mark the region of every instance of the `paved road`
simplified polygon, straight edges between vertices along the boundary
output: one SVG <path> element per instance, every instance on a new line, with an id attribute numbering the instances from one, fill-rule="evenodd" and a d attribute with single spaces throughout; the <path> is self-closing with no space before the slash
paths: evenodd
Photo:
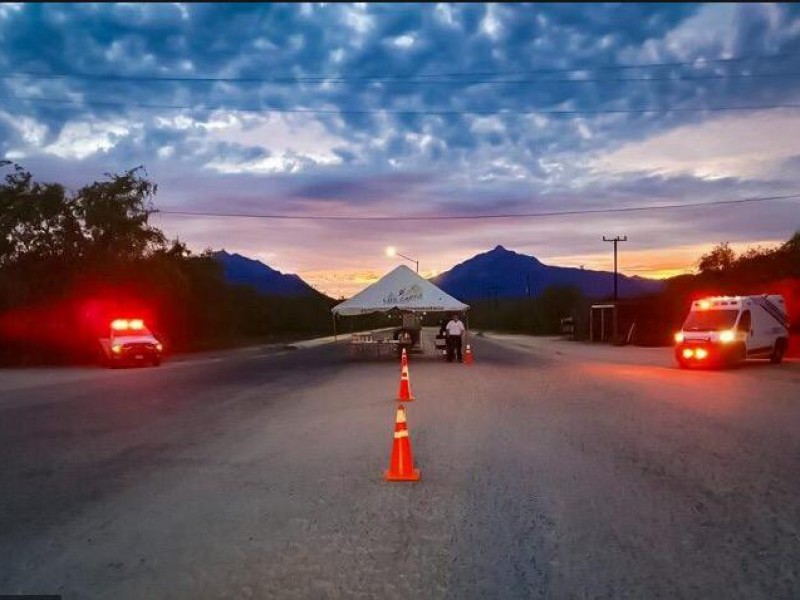
<path id="1" fill-rule="evenodd" d="M 686 372 L 674 369 L 667 350 L 592 347 L 559 341 L 499 336 L 475 341 L 477 363 L 470 367 L 420 359 L 411 361 L 412 386 L 418 401 L 407 405 L 411 438 L 423 480 L 418 484 L 386 484 L 381 479 L 389 460 L 398 372 L 395 362 L 350 362 L 341 343 L 267 355 L 245 353 L 130 371 L 33 371 L 0 380 L 0 593 L 61 593 L 66 598 L 640 598 L 797 598 L 800 590 L 800 364 L 756 365 L 727 372 Z"/>

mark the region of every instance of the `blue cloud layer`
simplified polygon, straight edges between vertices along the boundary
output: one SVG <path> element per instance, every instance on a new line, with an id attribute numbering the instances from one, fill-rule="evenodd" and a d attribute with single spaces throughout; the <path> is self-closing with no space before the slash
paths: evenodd
<path id="1" fill-rule="evenodd" d="M 763 195 L 800 189 L 793 167 L 800 151 L 791 139 L 777 140 L 782 152 L 757 169 L 737 169 L 736 157 L 705 156 L 706 166 L 659 168 L 659 161 L 684 150 L 658 137 L 691 124 L 702 146 L 703 125 L 726 118 L 737 131 L 750 113 L 662 112 L 667 109 L 795 103 L 800 95 L 800 8 L 796 5 L 538 5 L 38 4 L 0 6 L 0 153 L 54 178 L 77 184 L 105 172 L 144 163 L 161 183 L 163 206 L 225 211 L 378 213 L 465 214 L 611 206 Z M 778 205 L 757 224 L 744 210 L 724 216 L 726 230 L 719 231 L 714 213 L 697 214 L 695 226 L 680 236 L 689 243 L 708 239 L 709 231 L 735 239 L 781 237 L 797 225 L 792 206 Z M 651 245 L 668 244 L 675 234 L 642 214 L 622 224 L 646 237 Z M 624 157 L 609 166 L 601 160 L 637 142 L 649 160 L 626 169 Z M 595 236 L 601 223 L 589 219 L 574 226 L 575 236 Z M 213 224 L 214 243 L 235 248 L 235 235 L 225 239 L 224 225 Z M 689 65 L 619 70 L 616 65 L 693 62 Z M 551 240 L 551 254 L 566 254 L 574 240 Z M 328 113 L 272 113 L 250 109 L 259 107 L 290 110 L 321 109 Z M 203 228 L 171 221 L 169 225 L 190 238 Z M 173 80 L 194 77 L 254 79 L 246 82 Z M 707 63 L 709 59 L 766 56 L 779 58 Z M 661 112 L 608 114 L 601 111 L 652 108 Z M 522 239 L 520 223 L 507 228 L 509 238 Z M 394 114 L 390 111 L 453 111 L 446 114 Z M 440 225 L 418 225 L 412 235 L 423 235 Z M 551 110 L 587 111 L 582 115 L 552 115 Z M 124 77 L 165 77 L 170 81 L 128 80 Z M 140 105 L 188 107 L 180 110 L 148 109 Z M 741 150 L 741 160 L 754 153 L 744 141 Z M 451 225 L 447 231 L 467 231 L 471 226 Z M 775 111 L 762 118 L 795 116 Z M 83 73 L 101 78 L 59 77 Z"/>

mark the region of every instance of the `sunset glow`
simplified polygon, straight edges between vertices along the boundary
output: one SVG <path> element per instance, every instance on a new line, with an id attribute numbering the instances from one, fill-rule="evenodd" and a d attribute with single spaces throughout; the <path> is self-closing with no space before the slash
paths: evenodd
<path id="1" fill-rule="evenodd" d="M 793 104 L 800 89 L 789 59 L 800 32 L 792 5 L 671 4 L 575 9 L 557 5 L 426 5 L 412 11 L 398 5 L 191 5 L 22 5 L 0 12 L 0 63 L 18 74 L 0 81 L 6 98 L 0 111 L 0 157 L 18 162 L 41 179 L 75 187 L 142 163 L 158 189 L 152 223 L 196 252 L 223 249 L 256 259 L 284 272 L 297 273 L 325 293 L 346 297 L 402 262 L 386 254 L 387 246 L 418 261 L 424 274 L 440 273 L 499 244 L 553 265 L 611 270 L 611 256 L 602 236 L 628 236 L 620 248 L 620 271 L 659 279 L 693 271 L 701 254 L 723 240 L 738 248 L 788 239 L 800 225 L 796 198 L 724 206 L 715 203 L 800 194 L 800 125 Z M 753 36 L 753 23 L 771 24 Z"/>

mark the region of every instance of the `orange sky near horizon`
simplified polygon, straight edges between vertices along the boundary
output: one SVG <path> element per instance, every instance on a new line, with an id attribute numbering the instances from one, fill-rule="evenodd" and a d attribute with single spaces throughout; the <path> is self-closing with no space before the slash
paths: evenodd
<path id="1" fill-rule="evenodd" d="M 656 249 L 625 250 L 624 243 L 619 246 L 619 269 L 622 274 L 657 279 L 663 279 L 682 274 L 695 272 L 698 259 L 718 243 L 685 245 Z M 301 271 L 297 274 L 316 289 L 334 298 L 348 298 L 376 281 L 400 263 L 411 264 L 388 258 L 360 269 L 314 270 Z M 613 261 L 611 252 L 576 255 L 538 256 L 537 258 L 547 265 L 613 271 Z M 768 247 L 782 244 L 786 240 L 759 240 L 747 242 L 730 243 L 731 248 L 738 254 L 751 247 L 760 246 Z M 469 257 L 465 257 L 451 264 L 439 264 L 435 262 L 430 268 L 420 268 L 420 274 L 427 278 L 447 270 Z M 507 248 L 523 254 L 527 252 L 513 248 Z"/>

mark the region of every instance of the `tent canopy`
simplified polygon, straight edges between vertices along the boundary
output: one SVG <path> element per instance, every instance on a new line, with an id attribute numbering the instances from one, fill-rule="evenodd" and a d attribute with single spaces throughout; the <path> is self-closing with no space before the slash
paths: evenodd
<path id="1" fill-rule="evenodd" d="M 400 265 L 392 271 L 351 298 L 333 307 L 332 312 L 336 315 L 350 316 L 380 312 L 387 312 L 393 309 L 410 312 L 461 312 L 467 310 L 469 306 L 452 297 L 404 265 Z"/>

